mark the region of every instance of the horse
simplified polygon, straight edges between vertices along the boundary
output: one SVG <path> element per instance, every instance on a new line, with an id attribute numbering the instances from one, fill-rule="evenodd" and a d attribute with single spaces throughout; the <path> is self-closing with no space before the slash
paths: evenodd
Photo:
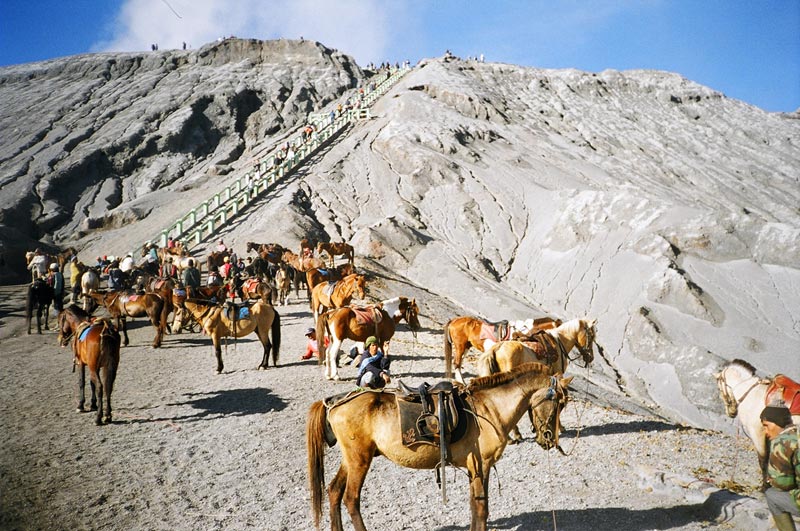
<path id="1" fill-rule="evenodd" d="M 274 290 L 270 284 L 256 278 L 245 279 L 241 287 L 242 300 L 249 300 L 260 299 L 267 304 L 272 305 L 273 303 L 273 294 Z"/>
<path id="2" fill-rule="evenodd" d="M 585 365 L 589 365 L 594 359 L 593 347 L 596 334 L 596 320 L 575 319 L 552 329 L 545 329 L 531 335 L 529 341 L 512 340 L 495 343 L 479 356 L 477 363 L 477 372 L 479 376 L 487 376 L 500 372 L 506 372 L 524 363 L 539 362 L 549 365 L 554 372 L 565 373 L 570 362 L 569 353 L 573 347 L 577 348 Z M 522 437 L 516 425 L 510 435 L 512 443 L 520 442 Z"/>
<path id="3" fill-rule="evenodd" d="M 166 314 L 167 304 L 160 296 L 154 293 L 137 294 L 134 290 L 120 290 L 104 292 L 92 292 L 87 295 L 97 304 L 104 306 L 115 320 L 117 328 L 122 331 L 124 340 L 122 345 L 129 346 L 127 331 L 126 316 L 135 317 L 147 316 L 156 331 L 152 346 L 157 349 L 161 346 L 163 335 L 166 329 L 167 313 Z"/>
<path id="4" fill-rule="evenodd" d="M 288 304 L 288 300 L 291 287 L 291 281 L 287 265 L 282 263 L 275 276 L 278 293 L 278 299 L 281 304 L 284 305 Z"/>
<path id="5" fill-rule="evenodd" d="M 324 251 L 328 254 L 330 262 L 330 267 L 334 268 L 334 260 L 335 256 L 342 256 L 347 259 L 349 264 L 354 265 L 354 248 L 349 244 L 343 241 L 344 242 L 330 242 L 332 243 L 320 242 L 317 245 L 316 252 L 318 256 Z"/>
<path id="6" fill-rule="evenodd" d="M 100 284 L 100 277 L 98 272 L 93 268 L 88 268 L 80 274 L 81 295 L 83 298 L 83 308 L 85 311 L 89 311 L 90 302 L 89 293 L 99 290 Z"/>
<path id="7" fill-rule="evenodd" d="M 167 262 L 170 257 L 174 259 L 184 257 L 188 257 L 188 253 L 182 245 L 177 245 L 173 248 L 163 247 L 157 248 L 157 255 L 159 262 L 163 264 Z M 146 256 L 146 252 L 141 256 Z"/>
<path id="8" fill-rule="evenodd" d="M 28 286 L 26 298 L 26 308 L 25 312 L 28 329 L 26 334 L 31 335 L 31 327 L 33 310 L 36 309 L 37 334 L 42 334 L 42 317 L 44 313 L 44 326 L 45 330 L 49 330 L 49 320 L 50 306 L 55 298 L 53 287 L 48 284 L 44 278 L 37 278 Z"/>
<path id="9" fill-rule="evenodd" d="M 210 252 L 207 258 L 207 268 L 209 271 L 215 266 L 218 268 L 222 267 L 225 258 L 230 258 L 231 251 L 225 250 L 227 251 L 214 251 Z"/>
<path id="10" fill-rule="evenodd" d="M 233 319 L 225 313 L 227 308 L 201 299 L 188 299 L 183 303 L 187 310 L 194 320 L 200 324 L 204 333 L 211 337 L 217 361 L 217 374 L 221 374 L 224 368 L 223 364 L 221 346 L 221 337 L 243 337 L 255 331 L 263 347 L 263 358 L 257 369 L 262 370 L 267 370 L 270 351 L 272 351 L 273 366 L 277 367 L 281 340 L 280 325 L 280 316 L 271 305 L 258 301 L 247 307 L 247 315 L 240 315 L 236 312 L 243 308 L 235 306 L 229 306 L 234 309 Z"/>
<path id="11" fill-rule="evenodd" d="M 442 461 L 441 448 L 426 444 L 405 447 L 395 397 L 392 393 L 367 391 L 329 407 L 322 401 L 313 402 L 308 413 L 306 432 L 307 464 L 312 514 L 316 529 L 320 527 L 324 482 L 324 454 L 326 446 L 340 442 L 341 460 L 339 469 L 328 487 L 331 527 L 332 531 L 343 531 L 341 505 L 343 500 L 356 531 L 367 531 L 360 511 L 362 486 L 374 457 L 381 455 L 402 466 L 415 469 L 437 469 Z M 463 395 L 471 410 L 463 438 L 448 444 L 447 463 L 467 471 L 470 487 L 471 531 L 487 531 L 490 470 L 502 455 L 508 440 L 504 435 L 532 406 L 537 408 L 538 425 L 537 442 L 545 449 L 558 448 L 560 414 L 567 401 L 567 387 L 572 379 L 551 375 L 548 367 L 534 363 L 521 366 L 510 372 L 472 380 Z"/>
<path id="12" fill-rule="evenodd" d="M 759 463 L 762 473 L 762 481 L 766 481 L 766 472 L 769 446 L 760 419 L 760 415 L 765 406 L 774 401 L 784 403 L 784 396 L 773 397 L 770 391 L 775 381 L 785 387 L 784 379 L 788 380 L 785 376 L 779 375 L 773 379 L 756 376 L 756 369 L 749 363 L 740 359 L 734 359 L 723 366 L 719 373 L 714 374 L 716 379 L 720 397 L 725 405 L 727 415 L 732 418 L 738 417 L 744 431 L 753 443 L 758 456 Z M 791 410 L 794 425 L 800 425 L 800 394 L 794 394 L 793 399 L 784 404 Z M 798 384 L 790 381 L 793 385 L 787 386 L 796 389 Z"/>
<path id="13" fill-rule="evenodd" d="M 340 280 L 346 276 L 356 273 L 356 268 L 351 264 L 347 263 L 331 268 L 312 268 L 306 271 L 306 277 L 308 292 L 309 303 L 311 299 L 311 291 L 316 285 L 327 281 L 327 282 Z"/>
<path id="14" fill-rule="evenodd" d="M 312 309 L 315 321 L 320 313 L 326 309 L 338 308 L 350 304 L 355 291 L 360 299 L 365 299 L 365 276 L 357 274 L 353 274 L 333 283 L 325 283 L 316 285 L 312 291 Z"/>
<path id="15" fill-rule="evenodd" d="M 462 316 L 450 320 L 444 327 L 444 343 L 445 377 L 449 379 L 453 376 L 452 365 L 455 364 L 456 378 L 459 382 L 464 383 L 463 377 L 461 373 L 462 360 L 466 351 L 471 346 L 482 352 L 495 343 L 512 337 L 515 332 L 514 324 L 506 322 L 496 323 L 490 323 L 476 317 Z M 506 325 L 503 337 L 497 337 L 496 326 L 502 324 Z M 548 322 L 555 321 L 548 318 Z"/>
<path id="16" fill-rule="evenodd" d="M 58 264 L 60 271 L 64 272 L 64 267 L 69 261 L 73 256 L 77 256 L 78 252 L 74 247 L 67 247 L 67 248 L 56 254 L 55 258 Z"/>
<path id="17" fill-rule="evenodd" d="M 58 318 L 59 336 L 59 344 L 64 347 L 72 340 L 75 366 L 79 367 L 77 412 L 83 412 L 85 403 L 85 369 L 88 365 L 90 376 L 91 397 L 90 408 L 97 411 L 95 421 L 96 425 L 112 422 L 111 396 L 120 358 L 120 335 L 118 331 L 108 319 L 98 319 L 91 323 L 89 314 L 72 303 L 60 313 Z"/>
<path id="18" fill-rule="evenodd" d="M 396 325 L 393 316 L 380 306 L 370 306 L 362 308 L 355 308 L 351 306 L 346 306 L 329 310 L 321 314 L 317 320 L 316 327 L 320 356 L 320 361 L 324 358 L 326 367 L 326 379 L 339 380 L 338 367 L 338 360 L 340 348 L 344 338 L 363 343 L 370 336 L 376 336 L 380 348 L 394 336 Z M 415 303 L 408 304 L 403 315 L 415 336 L 420 326 L 418 318 L 418 309 Z M 330 346 L 325 347 L 324 338 L 326 334 L 331 338 Z"/>

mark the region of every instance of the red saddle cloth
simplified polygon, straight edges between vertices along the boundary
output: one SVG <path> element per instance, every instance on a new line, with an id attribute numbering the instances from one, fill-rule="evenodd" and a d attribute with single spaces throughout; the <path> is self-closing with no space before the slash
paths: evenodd
<path id="1" fill-rule="evenodd" d="M 482 322 L 481 327 L 479 338 L 482 340 L 490 339 L 495 342 L 504 341 L 508 340 L 510 336 L 511 327 L 506 325 L 505 330 L 503 337 L 498 337 L 497 330 L 497 325 L 493 323 Z"/>
<path id="2" fill-rule="evenodd" d="M 782 399 L 786 406 L 790 411 L 792 415 L 800 415 L 800 383 L 796 382 L 784 375 L 778 374 L 773 379 L 767 390 L 765 403 L 769 404 L 778 399 Z"/>
<path id="3" fill-rule="evenodd" d="M 361 324 L 380 323 L 382 315 L 378 309 L 374 306 L 360 307 L 350 306 L 351 310 L 355 313 L 357 323 Z"/>
<path id="4" fill-rule="evenodd" d="M 253 278 L 244 281 L 243 286 L 243 291 L 247 293 L 251 293 L 255 292 L 260 280 Z"/>

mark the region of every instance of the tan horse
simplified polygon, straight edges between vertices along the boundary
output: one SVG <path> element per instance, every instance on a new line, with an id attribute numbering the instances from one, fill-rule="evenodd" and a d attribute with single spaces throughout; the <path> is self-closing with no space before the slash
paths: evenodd
<path id="1" fill-rule="evenodd" d="M 471 347 L 483 352 L 496 342 L 508 339 L 514 336 L 517 331 L 514 326 L 525 321 L 519 321 L 506 322 L 507 326 L 505 337 L 495 337 L 494 332 L 494 324 L 475 317 L 461 316 L 450 320 L 444 327 L 444 343 L 445 377 L 449 379 L 453 377 L 453 365 L 455 366 L 456 378 L 459 382 L 464 383 L 461 371 L 464 354 Z M 537 319 L 539 329 L 549 327 L 557 321 L 549 318 Z"/>
<path id="2" fill-rule="evenodd" d="M 340 280 L 346 276 L 356 273 L 355 267 L 351 264 L 347 263 L 338 266 L 334 268 L 312 268 L 306 271 L 306 277 L 308 292 L 309 304 L 311 301 L 311 292 L 315 286 L 321 283 Z"/>
<path id="3" fill-rule="evenodd" d="M 126 317 L 138 317 L 147 316 L 156 331 L 152 346 L 156 348 L 161 346 L 163 335 L 166 329 L 167 315 L 166 311 L 167 305 L 161 297 L 154 293 L 139 294 L 132 290 L 117 290 L 119 291 L 98 292 L 100 291 L 91 292 L 87 295 L 97 304 L 104 306 L 116 321 L 117 329 L 121 330 L 123 335 L 123 346 L 129 346 Z"/>
<path id="4" fill-rule="evenodd" d="M 280 328 L 280 316 L 271 305 L 259 300 L 248 307 L 246 313 L 237 314 L 239 307 L 230 307 L 234 311 L 229 314 L 228 307 L 224 307 L 199 299 L 187 299 L 183 304 L 194 320 L 200 324 L 205 334 L 211 337 L 217 361 L 217 374 L 222 373 L 224 367 L 222 358 L 221 339 L 225 337 L 243 337 L 255 331 L 263 348 L 263 358 L 257 369 L 262 370 L 267 370 L 270 352 L 272 352 L 273 365 L 277 367 L 281 339 Z"/>
<path id="5" fill-rule="evenodd" d="M 330 267 L 334 268 L 334 256 L 342 256 L 347 259 L 349 264 L 354 265 L 354 250 L 352 246 L 345 242 L 333 242 L 329 243 L 323 242 L 319 242 L 317 245 L 316 252 L 318 256 L 324 251 L 328 254 L 330 262 Z"/>
<path id="6" fill-rule="evenodd" d="M 320 360 L 324 359 L 326 367 L 326 379 L 339 380 L 338 367 L 338 361 L 339 353 L 343 340 L 347 339 L 358 342 L 363 342 L 370 336 L 375 336 L 378 340 L 381 349 L 383 349 L 383 344 L 391 339 L 395 332 L 396 323 L 391 314 L 379 306 L 368 306 L 357 310 L 352 307 L 335 308 L 321 314 L 317 321 L 316 332 L 320 353 Z M 418 316 L 418 309 L 414 301 L 409 302 L 406 298 L 406 304 L 403 312 L 403 316 L 414 334 L 420 327 Z M 332 339 L 327 350 L 324 344 L 324 338 L 326 334 Z M 370 321 L 362 318 L 362 312 L 370 316 Z"/>
<path id="7" fill-rule="evenodd" d="M 364 275 L 353 274 L 333 283 L 325 283 L 316 285 L 312 291 L 312 311 L 314 316 L 315 322 L 320 314 L 327 309 L 338 308 L 350 304 L 355 292 L 362 301 L 365 297 L 365 287 L 366 281 Z"/>
<path id="8" fill-rule="evenodd" d="M 285 264 L 281 264 L 281 265 L 276 273 L 275 280 L 278 293 L 278 302 L 283 305 L 287 305 L 291 287 L 291 281 L 288 270 L 288 266 Z"/>
<path id="9" fill-rule="evenodd" d="M 554 372 L 565 373 L 570 361 L 569 353 L 573 348 L 577 348 L 585 365 L 589 365 L 594 359 L 593 349 L 596 333 L 596 320 L 576 319 L 562 324 L 556 328 L 543 330 L 531 335 L 532 341 L 502 341 L 489 347 L 486 352 L 479 356 L 477 363 L 477 372 L 479 376 L 487 376 L 500 372 L 506 372 L 525 363 L 538 362 L 549 365 Z M 511 434 L 511 442 L 518 442 L 523 439 L 516 425 Z"/>
<path id="10" fill-rule="evenodd" d="M 120 358 L 120 334 L 108 319 L 101 319 L 90 322 L 90 315 L 75 305 L 70 305 L 59 314 L 58 321 L 59 332 L 58 339 L 60 345 L 64 347 L 71 341 L 75 358 L 73 363 L 79 368 L 78 391 L 78 404 L 77 411 L 83 412 L 85 403 L 85 368 L 89 367 L 91 392 L 91 409 L 97 411 L 95 422 L 100 426 L 103 422 L 110 423 L 112 419 L 111 396 Z"/>
<path id="11" fill-rule="evenodd" d="M 340 443 L 341 461 L 338 471 L 328 487 L 332 531 L 343 531 L 341 505 L 343 501 L 356 531 L 367 531 L 360 511 L 362 486 L 374 456 L 383 456 L 400 465 L 416 469 L 435 469 L 440 462 L 441 456 L 440 448 L 432 445 L 404 446 L 394 394 L 385 392 L 364 392 L 329 409 L 321 400 L 312 404 L 308 416 L 306 432 L 306 444 L 308 455 L 308 474 L 312 513 L 316 529 L 320 527 L 324 482 L 324 452 L 328 439 L 327 434 Z M 467 471 L 470 487 L 471 531 L 487 531 L 490 470 L 501 457 L 508 440 L 505 435 L 531 407 L 537 407 L 537 442 L 545 449 L 558 447 L 560 413 L 567 402 L 567 387 L 572 379 L 549 375 L 549 367 L 534 363 L 521 366 L 511 372 L 473 379 L 463 395 L 472 410 L 464 437 L 448 446 L 447 463 Z"/>

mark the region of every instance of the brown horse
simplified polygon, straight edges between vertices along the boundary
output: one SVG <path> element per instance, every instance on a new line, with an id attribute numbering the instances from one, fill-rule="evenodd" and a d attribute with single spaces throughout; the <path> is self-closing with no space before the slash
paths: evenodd
<path id="1" fill-rule="evenodd" d="M 356 273 L 356 268 L 351 264 L 347 263 L 331 268 L 312 268 L 306 271 L 306 277 L 309 295 L 309 303 L 311 299 L 310 294 L 314 287 L 320 283 L 340 280 L 346 276 Z"/>
<path id="2" fill-rule="evenodd" d="M 482 352 L 498 341 L 509 339 L 514 335 L 516 322 L 507 323 L 506 337 L 496 337 L 494 333 L 494 324 L 475 317 L 462 316 L 450 320 L 444 327 L 444 343 L 445 377 L 449 379 L 453 376 L 452 366 L 455 364 L 456 378 L 459 382 L 464 383 L 461 370 L 464 354 L 471 346 Z M 549 319 L 539 320 L 539 329 L 549 326 L 556 321 Z"/>
<path id="3" fill-rule="evenodd" d="M 83 412 L 85 403 L 85 368 L 89 367 L 91 394 L 90 408 L 97 411 L 95 422 L 99 425 L 112 422 L 111 396 L 120 358 L 120 334 L 108 319 L 101 319 L 90 322 L 89 314 L 73 304 L 64 309 L 58 316 L 59 343 L 63 348 L 72 340 L 75 366 L 79 368 L 78 389 L 78 404 L 77 411 Z"/>
<path id="4" fill-rule="evenodd" d="M 259 300 L 247 307 L 231 306 L 222 306 L 198 299 L 187 299 L 184 304 L 189 313 L 196 322 L 200 324 L 205 334 L 211 337 L 217 361 L 217 374 L 222 373 L 224 367 L 222 358 L 221 339 L 225 337 L 243 337 L 255 331 L 263 348 L 263 358 L 257 369 L 267 370 L 271 350 L 273 365 L 277 367 L 281 339 L 280 326 L 280 316 L 271 305 Z M 270 333 L 273 338 L 270 342 Z M 247 311 L 243 312 L 244 307 Z"/>
<path id="5" fill-rule="evenodd" d="M 313 255 L 315 247 L 315 245 L 311 239 L 310 241 L 307 237 L 300 240 L 300 255 L 302 256 L 309 255 Z"/>
<path id="6" fill-rule="evenodd" d="M 141 317 L 146 315 L 156 330 L 156 334 L 152 346 L 156 348 L 160 347 L 166 327 L 167 315 L 166 310 L 167 306 L 164 300 L 158 295 L 154 293 L 137 294 L 134 290 L 118 290 L 120 291 L 97 292 L 88 293 L 96 304 L 104 306 L 116 321 L 117 328 L 122 331 L 124 340 L 123 345 L 128 347 L 129 341 L 127 330 L 126 316 Z"/>
<path id="7" fill-rule="evenodd" d="M 244 301 L 245 300 L 249 300 L 260 299 L 271 306 L 273 303 L 273 296 L 274 290 L 268 283 L 256 278 L 245 279 L 241 288 Z"/>
<path id="8" fill-rule="evenodd" d="M 284 247 L 276 243 L 263 244 L 252 242 L 246 242 L 246 252 L 255 251 L 258 253 L 259 257 L 268 262 L 276 265 L 281 262 L 281 257 L 286 250 Z"/>
<path id="9" fill-rule="evenodd" d="M 343 500 L 356 531 L 366 531 L 360 508 L 362 486 L 374 456 L 383 456 L 402 466 L 417 469 L 436 469 L 441 461 L 441 448 L 423 443 L 408 447 L 403 444 L 403 436 L 394 394 L 386 392 L 364 392 L 329 408 L 323 401 L 314 402 L 309 410 L 306 432 L 306 444 L 308 456 L 308 473 L 312 513 L 316 529 L 320 527 L 324 482 L 324 452 L 326 446 L 340 442 L 341 461 L 338 471 L 328 487 L 331 530 L 343 531 L 341 505 Z M 537 441 L 545 450 L 558 447 L 560 414 L 567 401 L 567 387 L 572 379 L 550 375 L 549 367 L 534 363 L 521 366 L 511 372 L 473 379 L 462 395 L 472 411 L 463 437 L 448 446 L 447 463 L 467 471 L 470 487 L 471 531 L 487 531 L 490 470 L 501 457 L 508 440 L 505 435 L 531 407 L 537 408 Z"/>
<path id="10" fill-rule="evenodd" d="M 589 365 L 594 359 L 593 347 L 596 334 L 596 320 L 574 319 L 552 329 L 541 330 L 531 335 L 529 341 L 502 341 L 491 346 L 477 359 L 478 376 L 488 376 L 495 373 L 508 371 L 522 364 L 530 362 L 540 362 L 549 365 L 554 372 L 565 373 L 571 360 L 569 354 L 573 347 L 577 348 L 585 365 Z M 518 442 L 523 439 L 516 425 L 511 434 L 511 442 Z"/>
<path id="11" fill-rule="evenodd" d="M 225 258 L 230 258 L 230 251 L 213 251 L 208 254 L 207 261 L 207 268 L 209 271 L 215 266 L 218 268 L 222 267 Z"/>
<path id="12" fill-rule="evenodd" d="M 325 358 L 326 372 L 326 379 L 339 380 L 338 367 L 338 360 L 340 348 L 344 339 L 348 339 L 358 342 L 363 342 L 370 336 L 375 336 L 378 340 L 380 348 L 383 349 L 383 344 L 391 339 L 395 332 L 396 324 L 392 316 L 383 308 L 379 306 L 370 306 L 359 308 L 347 306 L 333 309 L 321 314 L 317 320 L 316 329 L 320 354 L 320 361 Z M 403 316 L 414 334 L 420 327 L 416 302 L 408 303 Z M 324 344 L 324 338 L 326 334 L 332 339 L 327 350 Z"/>
<path id="13" fill-rule="evenodd" d="M 335 256 L 342 256 L 347 259 L 349 264 L 354 265 L 354 248 L 349 244 L 343 241 L 344 242 L 333 242 L 329 243 L 323 242 L 318 242 L 316 250 L 318 257 L 323 251 L 328 254 L 330 262 L 330 267 L 334 268 L 334 260 Z"/>
<path id="14" fill-rule="evenodd" d="M 350 304 L 354 293 L 357 293 L 358 297 L 363 300 L 365 297 L 365 287 L 366 281 L 364 275 L 353 274 L 333 283 L 328 282 L 316 285 L 312 291 L 312 309 L 315 320 L 316 321 L 319 314 L 328 309 L 337 308 Z"/>

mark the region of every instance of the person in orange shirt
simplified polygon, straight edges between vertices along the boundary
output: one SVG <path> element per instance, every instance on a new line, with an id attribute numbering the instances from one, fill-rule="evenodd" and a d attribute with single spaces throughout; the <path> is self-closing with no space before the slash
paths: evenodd
<path id="1" fill-rule="evenodd" d="M 313 355 L 317 355 L 318 359 L 320 356 L 315 328 L 309 327 L 306 331 L 305 335 L 308 339 L 306 350 L 305 354 L 301 358 L 302 360 L 306 360 L 310 359 Z M 325 335 L 324 344 L 326 348 L 329 346 L 329 338 Z"/>

